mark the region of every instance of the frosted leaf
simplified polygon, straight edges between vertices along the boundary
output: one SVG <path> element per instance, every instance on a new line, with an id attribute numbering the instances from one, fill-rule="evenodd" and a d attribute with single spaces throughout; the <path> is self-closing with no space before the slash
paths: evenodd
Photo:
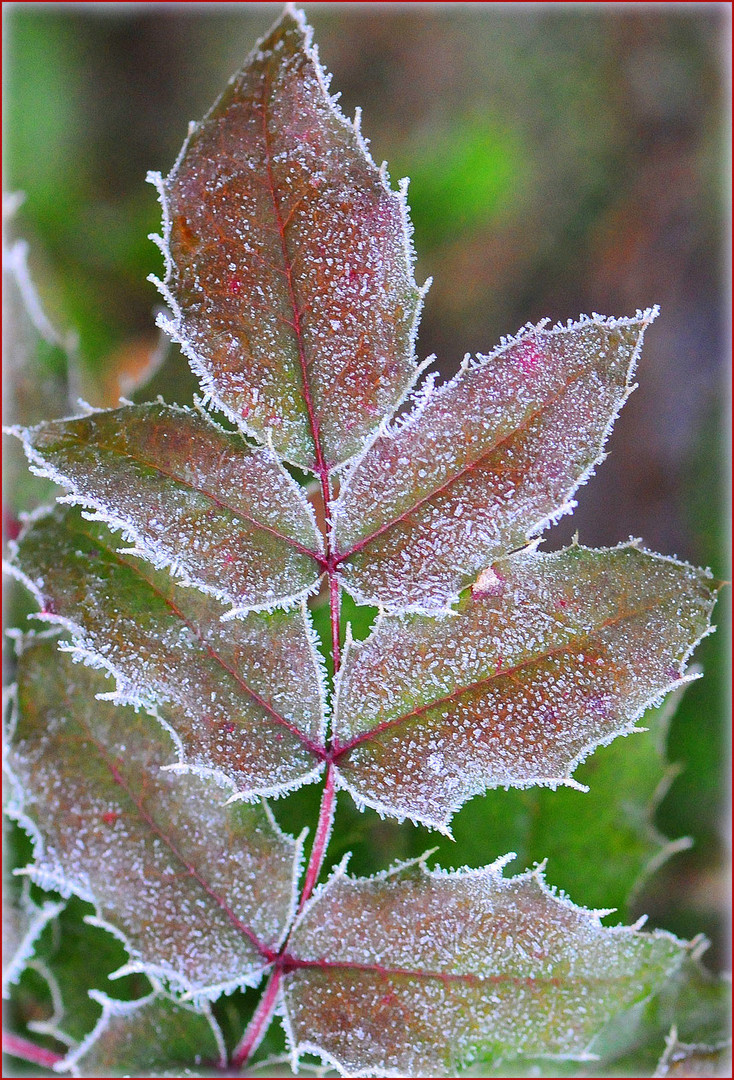
<path id="1" fill-rule="evenodd" d="M 17 983 L 25 968 L 34 955 L 38 941 L 45 926 L 63 910 L 63 903 L 48 900 L 39 905 L 30 897 L 29 882 L 24 882 L 20 895 L 5 895 L 2 912 L 3 926 L 2 993 L 4 998 L 9 996 L 11 986 Z"/>
<path id="2" fill-rule="evenodd" d="M 108 669 L 116 676 L 120 698 L 153 708 L 173 732 L 180 758 L 190 766 L 216 775 L 243 796 L 277 794 L 316 778 L 322 767 L 325 721 L 322 671 L 312 643 L 309 619 L 305 606 L 288 612 L 254 613 L 222 622 L 224 609 L 218 601 L 196 589 L 180 587 L 170 575 L 133 556 L 119 553 L 116 540 L 102 524 L 85 520 L 75 508 L 59 508 L 31 523 L 20 539 L 16 560 L 26 581 L 36 593 L 46 619 L 67 626 L 83 660 Z"/>
<path id="3" fill-rule="evenodd" d="M 295 926 L 289 945 L 290 970 L 285 979 L 286 1027 L 295 1049 L 320 1053 L 350 1076 L 451 1076 L 478 1055 L 491 1059 L 522 1053 L 585 1060 L 592 1037 L 615 1015 L 650 996 L 681 964 L 684 946 L 662 931 L 646 935 L 627 927 L 603 927 L 598 913 L 579 908 L 549 890 L 538 872 L 503 879 L 500 862 L 488 868 L 447 873 L 416 864 L 368 879 L 353 879 L 338 871 L 314 897 Z"/>
<path id="4" fill-rule="evenodd" d="M 171 756 L 171 738 L 150 715 L 94 699 L 110 685 L 105 676 L 56 651 L 54 639 L 30 638 L 19 660 L 17 696 L 17 722 L 8 753 L 9 770 L 18 794 L 9 811 L 29 830 L 34 840 L 34 863 L 27 873 L 42 886 L 76 894 L 96 905 L 97 917 L 124 940 L 132 961 L 126 970 L 141 970 L 196 995 L 215 997 L 223 990 L 259 981 L 292 918 L 294 883 L 300 857 L 299 843 L 279 831 L 266 807 L 237 803 L 222 805 L 221 792 L 210 779 L 161 770 Z"/>
<path id="5" fill-rule="evenodd" d="M 273 445 L 280 456 L 308 468 L 318 467 L 319 441 L 327 466 L 345 460 L 360 448 L 364 439 L 401 400 L 417 375 L 412 346 L 421 298 L 412 274 L 413 259 L 404 194 L 392 191 L 384 173 L 375 166 L 356 127 L 341 112 L 327 92 L 327 79 L 310 44 L 311 33 L 300 13 L 286 11 L 202 122 L 193 126 L 179 158 L 168 178 L 155 177 L 163 206 L 166 279 L 161 289 L 175 315 L 165 326 L 182 346 L 210 399 L 247 433 Z"/>
<path id="6" fill-rule="evenodd" d="M 142 554 L 160 568 L 174 566 L 177 574 L 200 588 L 240 608 L 262 608 L 297 599 L 313 589 L 321 573 L 319 560 L 324 546 L 310 508 L 297 484 L 286 474 L 269 451 L 249 448 L 239 435 L 228 434 L 196 411 L 156 403 L 95 412 L 91 415 L 45 423 L 29 429 L 15 429 L 35 470 L 69 489 L 76 501 L 95 510 L 110 524 L 121 529 Z"/>
<path id="7" fill-rule="evenodd" d="M 129 1002 L 115 1000 L 95 990 L 91 994 L 103 1006 L 103 1013 L 96 1027 L 80 1047 L 67 1057 L 60 1067 L 82 1077 L 153 1076 L 171 1076 L 182 1077 L 199 1075 L 198 1068 L 224 1068 L 225 1060 L 223 1037 L 207 1004 L 199 1007 L 177 1001 L 157 988 L 153 993 L 144 998 Z"/>
<path id="8" fill-rule="evenodd" d="M 717 586 L 705 571 L 629 546 L 597 551 L 577 546 L 550 555 L 527 550 L 500 561 L 481 575 L 472 595 L 463 599 L 455 616 L 438 619 L 419 615 L 383 616 L 366 642 L 350 645 L 342 670 L 335 713 L 336 762 L 340 781 L 358 800 L 390 814 L 445 828 L 453 812 L 469 798 L 488 787 L 567 784 L 574 768 L 593 748 L 631 730 L 648 704 L 681 681 L 689 653 L 708 628 Z"/>
<path id="9" fill-rule="evenodd" d="M 524 544 L 573 506 L 571 497 L 599 461 L 612 422 L 631 390 L 630 381 L 645 329 L 657 313 L 653 309 L 630 319 L 585 319 L 565 327 L 530 327 L 489 355 L 465 366 L 453 380 L 435 391 L 429 382 L 411 414 L 379 436 L 356 462 L 332 511 L 343 584 L 359 602 L 383 605 L 389 609 L 433 612 L 445 609 L 484 566 Z"/>

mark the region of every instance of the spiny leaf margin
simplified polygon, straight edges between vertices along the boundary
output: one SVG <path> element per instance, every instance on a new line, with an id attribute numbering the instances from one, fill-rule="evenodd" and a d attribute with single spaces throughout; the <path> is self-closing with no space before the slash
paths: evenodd
<path id="1" fill-rule="evenodd" d="M 461 1026 L 456 1033 L 457 1047 L 446 1043 L 439 1054 L 433 1053 L 442 1000 L 441 994 L 423 997 L 426 1013 L 431 1018 L 424 1031 L 424 1045 L 410 1047 L 405 1030 L 406 1016 L 415 1020 L 415 1002 L 404 1010 L 393 990 L 379 1001 L 386 1015 L 366 1020 L 370 1033 L 363 1032 L 357 1005 L 357 1015 L 349 1018 L 360 1027 L 347 1032 L 343 1012 L 352 1010 L 355 995 L 350 991 L 333 1003 L 339 1020 L 333 1033 L 336 1039 L 351 1041 L 353 1052 L 341 1051 L 308 1033 L 309 1025 L 316 1023 L 319 1001 L 314 987 L 307 988 L 303 1003 L 308 1017 L 298 1032 L 294 1004 L 299 973 L 320 972 L 327 970 L 334 951 L 348 954 L 336 967 L 355 967 L 379 977 L 389 977 L 394 964 L 396 979 L 404 971 L 401 954 L 410 948 L 436 950 L 442 969 L 429 961 L 428 969 L 445 990 L 455 963 L 461 971 L 457 973 L 472 985 L 484 977 L 465 971 L 458 950 L 467 944 L 466 924 L 459 936 L 451 925 L 451 900 L 445 901 L 421 919 L 409 902 L 427 888 L 444 885 L 458 893 L 458 901 L 473 886 L 497 893 L 497 902 L 489 899 L 485 914 L 491 920 L 497 918 L 496 936 L 510 933 L 503 947 L 527 967 L 529 959 L 542 965 L 544 954 L 536 962 L 522 947 L 517 948 L 501 912 L 501 894 L 522 891 L 524 902 L 509 909 L 523 919 L 533 889 L 552 923 L 536 946 L 543 954 L 548 941 L 567 931 L 561 925 L 564 918 L 579 925 L 578 933 L 592 934 L 597 946 L 606 953 L 625 944 L 643 953 L 641 972 L 629 976 L 629 958 L 617 957 L 617 979 L 637 978 L 639 984 L 613 1005 L 605 999 L 598 1001 L 587 993 L 582 994 L 583 1010 L 573 1009 L 574 1024 L 582 1029 L 554 1033 L 558 1043 L 564 1035 L 571 1045 L 549 1047 L 541 1015 L 524 1017 L 525 1001 L 520 987 L 529 981 L 526 975 L 509 976 L 514 991 L 505 1003 L 505 1023 L 515 1041 L 506 1048 L 507 1056 L 537 1044 L 536 1056 L 582 1061 L 593 1059 L 590 1042 L 610 1016 L 646 999 L 683 964 L 687 945 L 665 931 L 640 932 L 641 921 L 632 926 L 603 926 L 600 919 L 610 912 L 581 909 L 545 882 L 543 865 L 510 878 L 502 877 L 503 867 L 515 857 L 511 853 L 478 870 L 427 870 L 426 862 L 428 855 L 367 878 L 352 878 L 345 873 L 348 856 L 336 867 L 327 881 L 319 887 L 297 919 L 290 936 L 288 957 L 293 959 L 293 969 L 286 974 L 281 995 L 285 1031 L 291 1050 L 293 1071 L 297 1073 L 299 1053 L 314 1054 L 346 1076 L 454 1075 L 478 1055 L 481 1038 L 486 1039 L 486 1029 L 462 1050 L 457 1041 L 465 1034 Z M 409 923 L 400 926 L 402 899 L 389 901 L 385 921 L 376 924 L 367 904 L 362 915 L 357 909 L 350 925 L 349 900 L 341 901 L 335 894 L 346 889 L 356 895 L 364 889 L 377 895 L 382 886 L 406 893 L 404 917 Z M 474 946 L 484 949 L 489 967 L 497 963 L 498 955 L 486 938 L 484 925 L 477 920 L 469 923 Z M 608 980 L 613 955 L 598 957 L 587 978 Z M 328 958 L 299 956 L 299 949 L 321 954 L 318 937 L 333 936 Z M 403 1045 L 389 1061 L 389 1050 L 373 1049 L 382 1036 L 389 1041 L 392 1036 Z M 502 1005 L 494 990 L 485 1007 L 497 1018 Z M 351 960 L 349 954 L 371 952 L 377 959 L 370 963 Z M 571 941 L 571 970 L 575 961 L 584 964 L 584 955 Z M 390 1009 L 396 1002 L 400 1020 L 390 1029 Z M 643 958 L 646 950 L 659 955 L 655 969 Z M 310 945 L 301 939 L 311 931 L 317 935 Z M 485 976 L 496 989 L 499 984 L 491 972 Z M 558 980 L 549 973 L 548 980 L 553 992 Z M 371 950 L 370 931 L 376 933 L 376 943 Z M 589 1018 L 596 1004 L 600 1016 Z M 557 1023 L 550 1006 L 549 1023 Z M 520 1020 L 528 1020 L 524 1037 Z M 432 942 L 432 926 L 440 940 Z M 398 927 L 384 925 L 392 920 Z M 389 959 L 380 964 L 383 953 Z M 330 926 L 327 914 L 335 920 Z"/>
<path id="2" fill-rule="evenodd" d="M 425 366 L 416 364 L 413 351 L 423 299 L 430 284 L 430 279 L 418 290 L 413 279 L 414 254 L 406 194 L 407 180 L 395 191 L 391 188 L 385 165 L 378 168 L 372 158 L 360 129 L 361 114 L 358 110 L 353 122 L 344 116 L 328 89 L 331 77 L 321 66 L 316 48 L 312 44 L 313 32 L 302 11 L 287 3 L 284 13 L 249 55 L 242 70 L 230 80 L 230 85 L 210 109 L 202 121 L 190 125 L 188 136 L 168 177 L 152 170 L 146 179 L 156 187 L 163 212 L 162 235 L 150 234 L 164 257 L 164 280 L 150 276 L 172 312 L 172 317 L 160 315 L 157 323 L 181 348 L 202 385 L 205 405 L 211 403 L 222 412 L 241 430 L 259 442 L 269 444 L 284 460 L 317 472 L 320 447 L 307 449 L 292 438 L 276 447 L 277 430 L 247 418 L 258 405 L 258 390 L 244 414 L 229 404 L 217 385 L 217 380 L 200 349 L 189 339 L 181 307 L 173 291 L 176 273 L 171 241 L 173 227 L 170 190 L 185 162 L 193 141 L 216 118 L 223 101 L 232 91 L 233 86 L 267 58 L 282 48 L 287 33 L 294 33 L 298 39 L 298 49 L 316 88 L 316 97 L 308 104 L 325 109 L 324 115 L 349 139 L 353 139 L 360 166 L 364 168 L 385 202 L 383 209 L 390 209 L 396 217 L 397 233 L 396 248 L 401 250 L 407 290 L 412 293 L 413 315 L 408 333 L 404 361 L 406 368 L 399 385 L 395 386 L 381 408 L 382 413 L 395 411 L 402 403 Z M 382 417 L 361 417 L 357 437 L 343 435 L 334 439 L 332 465 L 339 467 L 356 453 Z M 311 417 L 307 443 L 319 438 L 323 417 L 314 426 Z M 307 398 L 311 392 L 307 384 L 303 389 Z M 327 459 L 330 447 L 325 447 Z"/>
<path id="3" fill-rule="evenodd" d="M 59 631 L 46 631 L 38 634 L 29 634 L 16 638 L 16 648 L 19 654 L 19 679 L 12 689 L 8 731 L 4 749 L 4 768 L 10 782 L 11 794 L 6 813 L 26 831 L 33 845 L 33 863 L 14 872 L 31 880 L 42 888 L 56 890 L 65 898 L 74 895 L 94 905 L 94 915 L 85 916 L 84 921 L 108 932 L 120 941 L 131 959 L 109 977 L 116 978 L 133 973 L 145 974 L 151 981 L 164 981 L 196 1002 L 211 1000 L 240 988 L 258 984 L 284 941 L 296 910 L 298 895 L 298 883 L 302 871 L 304 832 L 296 840 L 281 831 L 265 801 L 258 806 L 231 808 L 216 797 L 216 785 L 209 781 L 210 790 L 207 805 L 213 817 L 220 816 L 219 826 L 212 835 L 221 844 L 218 832 L 227 828 L 227 819 L 232 816 L 250 815 L 255 831 L 265 829 L 286 854 L 287 874 L 279 881 L 281 916 L 277 939 L 264 943 L 245 923 L 251 921 L 251 913 L 246 913 L 245 920 L 229 909 L 227 899 L 222 903 L 208 885 L 205 873 L 202 877 L 178 850 L 176 843 L 168 845 L 173 856 L 185 869 L 184 883 L 192 882 L 214 898 L 231 920 L 236 933 L 234 940 L 238 947 L 243 941 L 248 942 L 245 951 L 251 953 L 249 968 L 242 957 L 236 975 L 217 982 L 196 980 L 165 957 L 158 961 L 143 954 L 150 951 L 145 928 L 140 932 L 133 926 L 132 935 L 138 935 L 139 941 L 135 944 L 130 933 L 123 928 L 125 917 L 131 925 L 139 918 L 135 899 L 127 913 L 114 910 L 115 904 L 125 900 L 115 892 L 114 878 L 105 877 L 101 868 L 90 873 L 82 869 L 81 875 L 69 870 L 72 852 L 64 852 L 66 867 L 53 852 L 55 841 L 35 819 L 33 807 L 44 800 L 45 788 L 40 792 L 26 790 L 19 774 L 24 762 L 18 757 L 18 767 L 14 767 L 16 755 L 15 738 L 18 726 L 25 721 L 19 702 L 19 688 L 24 679 L 32 680 L 34 673 L 47 680 L 49 674 L 64 686 L 63 694 L 68 694 L 71 661 L 69 656 L 54 649 Z M 94 686 L 106 682 L 102 673 L 80 664 L 79 673 L 91 688 L 89 695 L 75 694 L 73 709 L 67 701 L 62 723 L 47 727 L 51 741 L 61 727 L 75 724 L 73 712 L 81 707 L 94 708 L 101 722 L 115 728 L 115 739 L 119 744 L 129 743 L 135 736 L 125 724 L 125 706 L 117 706 L 108 702 L 95 702 Z M 169 776 L 167 769 L 151 770 L 147 776 L 135 774 L 142 790 L 154 793 L 156 785 L 165 793 L 171 791 L 179 784 L 201 799 L 207 784 L 206 778 Z M 135 808 L 135 814 L 154 834 L 161 835 L 152 816 L 148 818 L 146 808 L 138 804 L 133 793 L 128 791 L 123 778 L 121 785 L 124 797 L 114 788 L 111 801 L 109 792 L 101 794 L 108 799 L 108 809 L 116 800 L 129 798 Z M 147 718 L 152 726 L 143 741 L 137 731 L 137 742 L 154 756 L 169 737 L 151 718 Z M 238 883 L 244 872 L 243 856 L 244 850 L 241 846 L 229 856 L 235 885 L 233 902 L 240 906 L 242 897 L 235 894 L 245 888 Z M 110 809 L 108 840 L 108 857 L 113 859 L 115 852 L 114 830 L 120 817 L 125 823 L 126 808 L 123 804 L 121 811 Z M 191 907 L 191 897 L 187 899 L 181 888 L 176 908 L 176 918 L 183 918 L 183 943 L 179 942 L 179 952 L 185 960 L 187 925 L 183 915 L 188 902 Z M 84 754 L 73 757 L 71 775 L 83 772 L 87 759 Z M 273 924 L 278 921 L 278 914 L 271 903 L 266 921 Z M 47 701 L 47 708 L 61 707 L 60 694 L 57 700 L 52 694 Z M 61 830 L 66 827 L 63 812 L 53 817 Z M 49 753 L 49 747 L 28 745 L 34 753 Z M 43 666 L 31 653 L 40 649 L 45 655 Z M 164 836 L 164 848 L 154 845 L 155 857 L 159 858 L 168 842 Z M 164 885 L 167 874 L 154 869 L 152 879 L 155 883 L 157 872 Z M 128 837 L 127 828 L 122 832 L 121 843 L 123 848 Z M 188 932 L 193 933 L 197 921 L 191 917 Z M 268 956 L 260 951 L 261 943 L 269 948 Z M 126 719 L 139 723 L 141 719 L 133 714 Z M 125 745 L 119 745 L 118 757 L 125 752 Z M 188 802 L 181 803 L 184 819 Z M 71 789 L 68 775 L 64 792 Z M 34 697 L 34 706 L 40 703 L 37 693 Z M 220 875 L 225 871 L 220 862 L 218 868 Z M 67 807 L 67 816 L 77 812 Z M 277 869 L 273 864 L 270 882 Z M 100 888 L 99 880 L 110 884 Z M 180 820 L 177 824 L 180 832 L 183 826 Z M 217 906 L 212 905 L 212 912 L 218 912 Z M 86 848 L 93 846 L 88 838 Z M 175 927 L 169 927 L 169 933 L 173 934 Z M 194 959 L 199 950 L 193 949 Z M 96 743 L 92 732 L 89 737 Z M 235 834 L 238 827 L 233 823 Z"/>
<path id="4" fill-rule="evenodd" d="M 594 314 L 546 329 L 547 319 L 537 325 L 529 324 L 486 356 L 466 357 L 455 377 L 437 388 L 431 375 L 413 396 L 413 410 L 395 420 L 385 420 L 361 453 L 350 462 L 332 513 L 330 544 L 335 551 L 340 583 L 358 603 L 383 607 L 394 614 L 408 611 L 430 615 L 449 614 L 462 591 L 489 562 L 519 548 L 574 509 L 573 493 L 589 479 L 605 456 L 604 447 L 618 414 L 635 387 L 632 379 L 646 329 L 660 311 L 656 306 L 624 319 Z M 591 353 L 583 352 L 583 384 L 577 378 L 561 385 L 561 393 L 551 395 L 537 351 L 543 343 L 558 344 L 561 354 L 584 333 L 597 330 L 609 338 L 604 348 L 622 349 L 622 340 L 610 347 L 611 335 L 637 330 L 636 342 L 626 342 L 627 362 L 604 370 L 604 389 L 610 400 L 584 424 L 575 416 L 555 421 L 569 445 L 562 445 L 561 464 L 568 472 L 562 483 L 553 468 L 547 477 L 542 473 L 547 432 L 532 433 L 532 467 L 541 472 L 522 474 L 502 498 L 500 481 L 508 463 L 512 466 L 511 442 L 529 438 L 527 432 L 579 385 L 600 381 Z M 440 484 L 411 500 L 397 489 L 409 464 L 421 467 L 417 476 L 424 477 L 429 462 L 439 463 L 448 451 L 450 458 L 474 444 L 478 432 L 463 430 L 467 408 L 476 413 L 484 427 L 478 436 L 493 437 L 477 459 L 453 469 L 447 458 L 439 468 Z M 510 458 L 483 481 L 488 490 L 461 495 L 454 507 L 450 488 L 458 482 L 477 485 L 479 474 L 471 472 L 504 447 Z M 505 408 L 497 413 L 499 388 L 491 380 L 503 380 L 502 367 L 514 350 L 530 350 L 530 359 L 519 358 L 520 369 L 527 362 L 531 373 L 518 379 L 518 364 L 512 363 L 513 388 L 504 387 Z M 496 431 L 513 403 L 518 407 L 527 390 L 530 398 L 538 394 L 537 412 L 519 412 L 514 426 L 497 440 Z M 460 426 L 447 445 L 447 430 L 431 429 L 428 412 L 442 409 Z M 486 376 L 491 384 L 477 402 L 461 400 L 460 394 L 477 393 L 471 378 Z M 525 513 L 519 522 L 504 512 L 504 502 L 511 498 Z M 486 501 L 491 492 L 496 504 L 489 519 Z"/>
<path id="5" fill-rule="evenodd" d="M 659 703 L 668 692 L 699 677 L 699 671 L 686 676 L 685 667 L 691 654 L 701 640 L 711 632 L 710 615 L 718 585 L 709 571 L 702 571 L 682 561 L 648 552 L 635 540 L 607 549 L 586 548 L 576 543 L 558 552 L 546 553 L 536 552 L 535 545 L 497 562 L 474 583 L 478 603 L 466 596 L 458 612 L 441 619 L 414 613 L 399 615 L 380 614 L 367 640 L 353 643 L 349 632 L 342 665 L 337 682 L 334 712 L 334 729 L 337 740 L 335 758 L 337 785 L 348 790 L 359 807 L 369 806 L 381 815 L 423 824 L 451 835 L 448 828 L 452 815 L 468 798 L 493 786 L 519 787 L 544 786 L 554 788 L 559 785 L 581 787 L 571 776 L 579 764 L 598 747 L 606 745 L 619 736 L 631 735 L 638 730 L 637 724 L 647 708 Z M 570 560 L 578 558 L 593 560 L 590 570 L 592 577 L 597 563 L 611 575 L 618 561 L 622 567 L 625 555 L 639 559 L 643 578 L 657 573 L 680 574 L 682 593 L 689 606 L 688 618 L 690 629 L 680 642 L 670 641 L 671 657 L 659 657 L 657 667 L 666 667 L 666 674 L 650 671 L 648 692 L 630 708 L 620 712 L 619 722 L 610 730 L 598 732 L 582 741 L 576 736 L 577 747 L 569 749 L 562 772 L 546 775 L 499 775 L 491 782 L 477 774 L 471 781 L 461 761 L 461 746 L 451 745 L 447 734 L 439 758 L 449 757 L 455 775 L 453 795 L 448 788 L 442 797 L 438 787 L 440 776 L 436 777 L 437 792 L 433 812 L 422 811 L 415 795 L 404 795 L 401 806 L 397 797 L 401 786 L 408 790 L 421 762 L 427 768 L 430 762 L 422 757 L 420 745 L 415 752 L 418 756 L 415 767 L 411 769 L 405 746 L 407 735 L 400 739 L 402 753 L 393 776 L 387 776 L 389 768 L 383 760 L 379 770 L 383 793 L 388 782 L 394 799 L 388 800 L 370 789 L 370 750 L 379 756 L 382 747 L 373 738 L 380 738 L 382 728 L 389 729 L 396 721 L 389 716 L 389 694 L 397 692 L 395 680 L 403 691 L 408 687 L 411 674 L 416 678 L 415 689 L 425 691 L 425 701 L 415 713 L 440 711 L 434 723 L 437 731 L 451 720 L 453 698 L 458 709 L 461 690 L 443 696 L 437 694 L 435 703 L 430 701 L 431 681 L 439 681 L 442 669 L 427 668 L 420 674 L 420 654 L 416 653 L 418 637 L 409 633 L 415 623 L 422 623 L 425 641 L 440 641 L 441 634 L 457 633 L 461 638 L 461 619 L 470 618 L 481 603 L 483 581 L 488 580 L 488 597 L 492 594 L 494 582 L 504 591 L 505 574 L 511 582 L 513 571 L 521 584 L 529 595 L 539 588 L 544 574 L 549 578 L 548 592 L 554 589 L 553 572 L 557 566 L 564 570 L 569 584 L 583 591 L 584 582 Z M 381 671 L 371 707 L 382 707 L 383 695 L 389 719 L 370 728 L 365 718 L 370 711 L 365 704 L 368 698 L 350 703 L 350 676 L 359 676 L 361 663 L 373 655 Z M 594 652 L 593 634 L 604 635 L 604 624 L 595 625 L 596 610 L 594 604 L 584 597 L 582 602 L 589 610 L 582 609 L 578 617 L 579 629 L 562 645 L 562 650 L 571 650 L 577 641 L 584 653 Z M 518 647 L 513 641 L 524 627 L 528 617 L 520 605 L 517 627 L 512 624 L 510 608 L 505 614 L 509 617 L 506 622 L 497 599 L 497 623 L 487 628 L 494 634 L 505 632 L 508 647 Z M 475 685 L 485 684 L 491 690 L 491 679 L 507 677 L 502 669 L 501 640 L 495 637 L 487 637 L 488 662 L 493 661 L 492 650 L 498 651 L 499 659 L 493 675 L 484 675 Z M 352 776 L 339 766 L 340 755 L 350 754 L 352 744 L 357 750 L 361 742 L 361 756 L 366 753 L 364 779 L 359 785 L 360 762 L 348 769 Z M 340 723 L 344 710 L 350 710 L 358 724 L 347 732 L 351 737 L 339 747 Z M 562 619 L 570 619 L 569 615 L 547 612 L 541 605 L 536 612 L 536 621 L 556 621 L 562 626 Z M 539 657 L 522 660 L 522 666 L 533 666 L 552 656 L 556 650 L 536 645 Z M 606 646 L 608 665 L 613 666 L 632 662 L 623 652 L 617 657 L 612 643 Z M 463 658 L 470 645 L 461 639 L 444 666 L 453 671 L 452 661 Z M 400 673 L 400 662 L 407 654 L 404 648 L 409 637 L 411 642 L 409 667 L 415 666 L 414 672 Z M 672 581 L 661 582 L 659 602 L 662 611 L 673 586 Z M 394 626 L 398 638 L 391 672 L 390 636 Z M 468 732 L 464 723 L 462 744 L 470 748 L 468 740 L 474 733 L 474 726 Z M 559 593 L 557 603 L 565 608 L 572 602 Z M 610 601 L 622 603 L 622 590 L 625 584 L 623 579 L 619 587 L 619 601 L 611 594 Z M 476 627 L 471 646 L 474 657 L 478 650 Z M 384 654 L 378 650 L 383 636 L 387 639 Z M 536 625 L 533 629 L 537 642 L 542 640 Z M 405 715 L 398 714 L 398 722 L 411 716 L 410 711 Z M 509 717 L 506 722 L 516 726 L 517 717 Z M 652 590 L 653 585 L 650 579 L 646 586 Z M 510 664 L 508 671 L 513 678 L 513 668 Z M 585 692 L 589 693 L 595 688 L 592 684 Z M 629 588 L 635 585 L 630 575 Z M 464 693 L 473 692 L 470 684 Z M 425 784 L 421 794 L 425 802 Z M 494 615 L 491 606 L 488 610 L 490 616 Z M 579 662 L 584 661 L 584 655 L 579 655 Z M 593 640 L 584 646 L 587 637 Z"/>

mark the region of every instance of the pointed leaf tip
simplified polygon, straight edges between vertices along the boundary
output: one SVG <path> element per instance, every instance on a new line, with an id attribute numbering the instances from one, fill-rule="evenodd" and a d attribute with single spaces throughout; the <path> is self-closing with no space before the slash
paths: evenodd
<path id="1" fill-rule="evenodd" d="M 617 413 L 631 391 L 631 378 L 648 321 L 645 313 L 628 319 L 585 318 L 566 326 L 528 327 L 490 354 L 464 366 L 452 381 L 436 389 L 428 382 L 412 410 L 367 447 L 346 476 L 333 515 L 342 584 L 359 602 L 382 605 L 392 611 L 411 610 L 440 614 L 486 565 L 524 544 L 573 507 L 572 496 L 602 459 L 603 447 Z"/>
<path id="2" fill-rule="evenodd" d="M 710 576 L 690 566 L 627 545 L 606 551 L 577 546 L 552 554 L 525 551 L 499 561 L 483 573 L 452 618 L 438 619 L 419 615 L 383 616 L 365 642 L 352 645 L 346 654 L 339 681 L 334 723 L 339 781 L 360 802 L 392 815 L 444 827 L 463 802 L 490 786 L 568 785 L 574 768 L 593 748 L 631 730 L 647 705 L 680 682 L 689 654 L 709 628 L 714 598 Z"/>
<path id="3" fill-rule="evenodd" d="M 58 508 L 33 520 L 20 538 L 15 564 L 20 565 L 44 612 L 43 619 L 64 625 L 84 661 L 114 673 L 120 698 L 153 709 L 175 737 L 179 763 L 216 777 L 243 797 L 281 793 L 316 778 L 323 767 L 325 718 L 324 677 L 305 605 L 291 611 L 257 612 L 223 622 L 224 609 L 219 601 L 194 589 L 178 585 L 171 576 L 128 553 L 122 553 L 105 525 L 86 520 L 75 508 Z M 172 749 L 167 765 L 177 761 Z"/>
<path id="4" fill-rule="evenodd" d="M 280 456 L 306 468 L 335 465 L 354 454 L 385 415 L 393 411 L 416 377 L 413 343 L 421 297 L 413 278 L 413 257 L 404 198 L 391 190 L 369 156 L 364 141 L 331 98 L 301 13 L 288 8 L 202 122 L 195 125 L 173 170 L 159 185 L 164 212 L 164 245 L 167 271 L 162 290 L 174 313 L 168 328 L 187 354 L 209 397 L 244 431 L 266 444 L 269 439 Z"/>

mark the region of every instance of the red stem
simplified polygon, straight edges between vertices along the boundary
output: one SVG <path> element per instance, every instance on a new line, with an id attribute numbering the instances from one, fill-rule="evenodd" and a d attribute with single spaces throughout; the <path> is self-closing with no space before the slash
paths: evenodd
<path id="1" fill-rule="evenodd" d="M 238 1068 L 244 1065 L 255 1052 L 267 1031 L 275 1010 L 283 972 L 282 967 L 276 966 L 272 972 L 256 1010 L 240 1042 L 233 1053 L 232 1060 L 233 1067 Z"/>
<path id="2" fill-rule="evenodd" d="M 329 591 L 330 613 L 332 644 L 332 651 L 335 679 L 340 667 L 340 617 L 341 595 L 338 579 L 334 571 L 330 568 L 328 577 L 329 583 Z"/>
<path id="3" fill-rule="evenodd" d="M 304 398 L 314 445 L 315 472 L 320 482 L 327 530 L 325 566 L 328 574 L 332 652 L 335 679 L 340 667 L 340 589 L 336 573 L 336 559 L 331 549 L 331 498 L 330 469 L 324 457 L 320 436 L 319 423 L 311 393 L 301 318 L 286 237 L 287 219 L 283 218 L 273 176 L 266 104 L 268 85 L 266 81 L 263 87 L 262 104 L 263 136 L 267 174 L 281 246 L 288 292 L 294 316 L 293 325 L 301 369 Z M 316 830 L 298 906 L 300 912 L 315 888 L 323 863 L 334 818 L 336 797 L 336 785 L 334 768 L 329 757 L 331 749 L 330 744 L 326 746 L 328 764 Z M 250 1022 L 232 1057 L 233 1067 L 242 1067 L 255 1052 L 266 1032 L 274 1012 L 284 971 L 283 958 L 288 944 L 287 940 L 277 959 L 264 993 Z"/>
<path id="4" fill-rule="evenodd" d="M 4 1033 L 2 1039 L 3 1052 L 20 1059 L 50 1070 L 59 1062 L 63 1060 L 64 1055 L 40 1047 L 26 1039 L 16 1035 Z"/>
<path id="5" fill-rule="evenodd" d="M 299 914 L 311 895 L 318 879 L 324 859 L 334 818 L 336 789 L 334 766 L 330 763 L 327 769 L 326 778 L 316 831 L 303 886 L 298 908 Z"/>

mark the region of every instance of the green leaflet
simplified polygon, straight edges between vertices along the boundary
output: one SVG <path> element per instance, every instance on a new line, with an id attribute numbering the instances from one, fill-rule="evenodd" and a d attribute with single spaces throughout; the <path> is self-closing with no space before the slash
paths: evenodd
<path id="1" fill-rule="evenodd" d="M 95 991 L 94 996 L 102 1005 L 103 1011 L 97 1026 L 80 1048 L 67 1057 L 65 1064 L 81 1077 L 152 1076 L 186 1076 L 207 1075 L 207 1068 L 223 1067 L 224 1061 L 224 1047 L 218 1027 L 207 1005 L 197 1007 L 178 1002 L 156 988 L 149 997 L 133 1002 L 119 1002 Z"/>

